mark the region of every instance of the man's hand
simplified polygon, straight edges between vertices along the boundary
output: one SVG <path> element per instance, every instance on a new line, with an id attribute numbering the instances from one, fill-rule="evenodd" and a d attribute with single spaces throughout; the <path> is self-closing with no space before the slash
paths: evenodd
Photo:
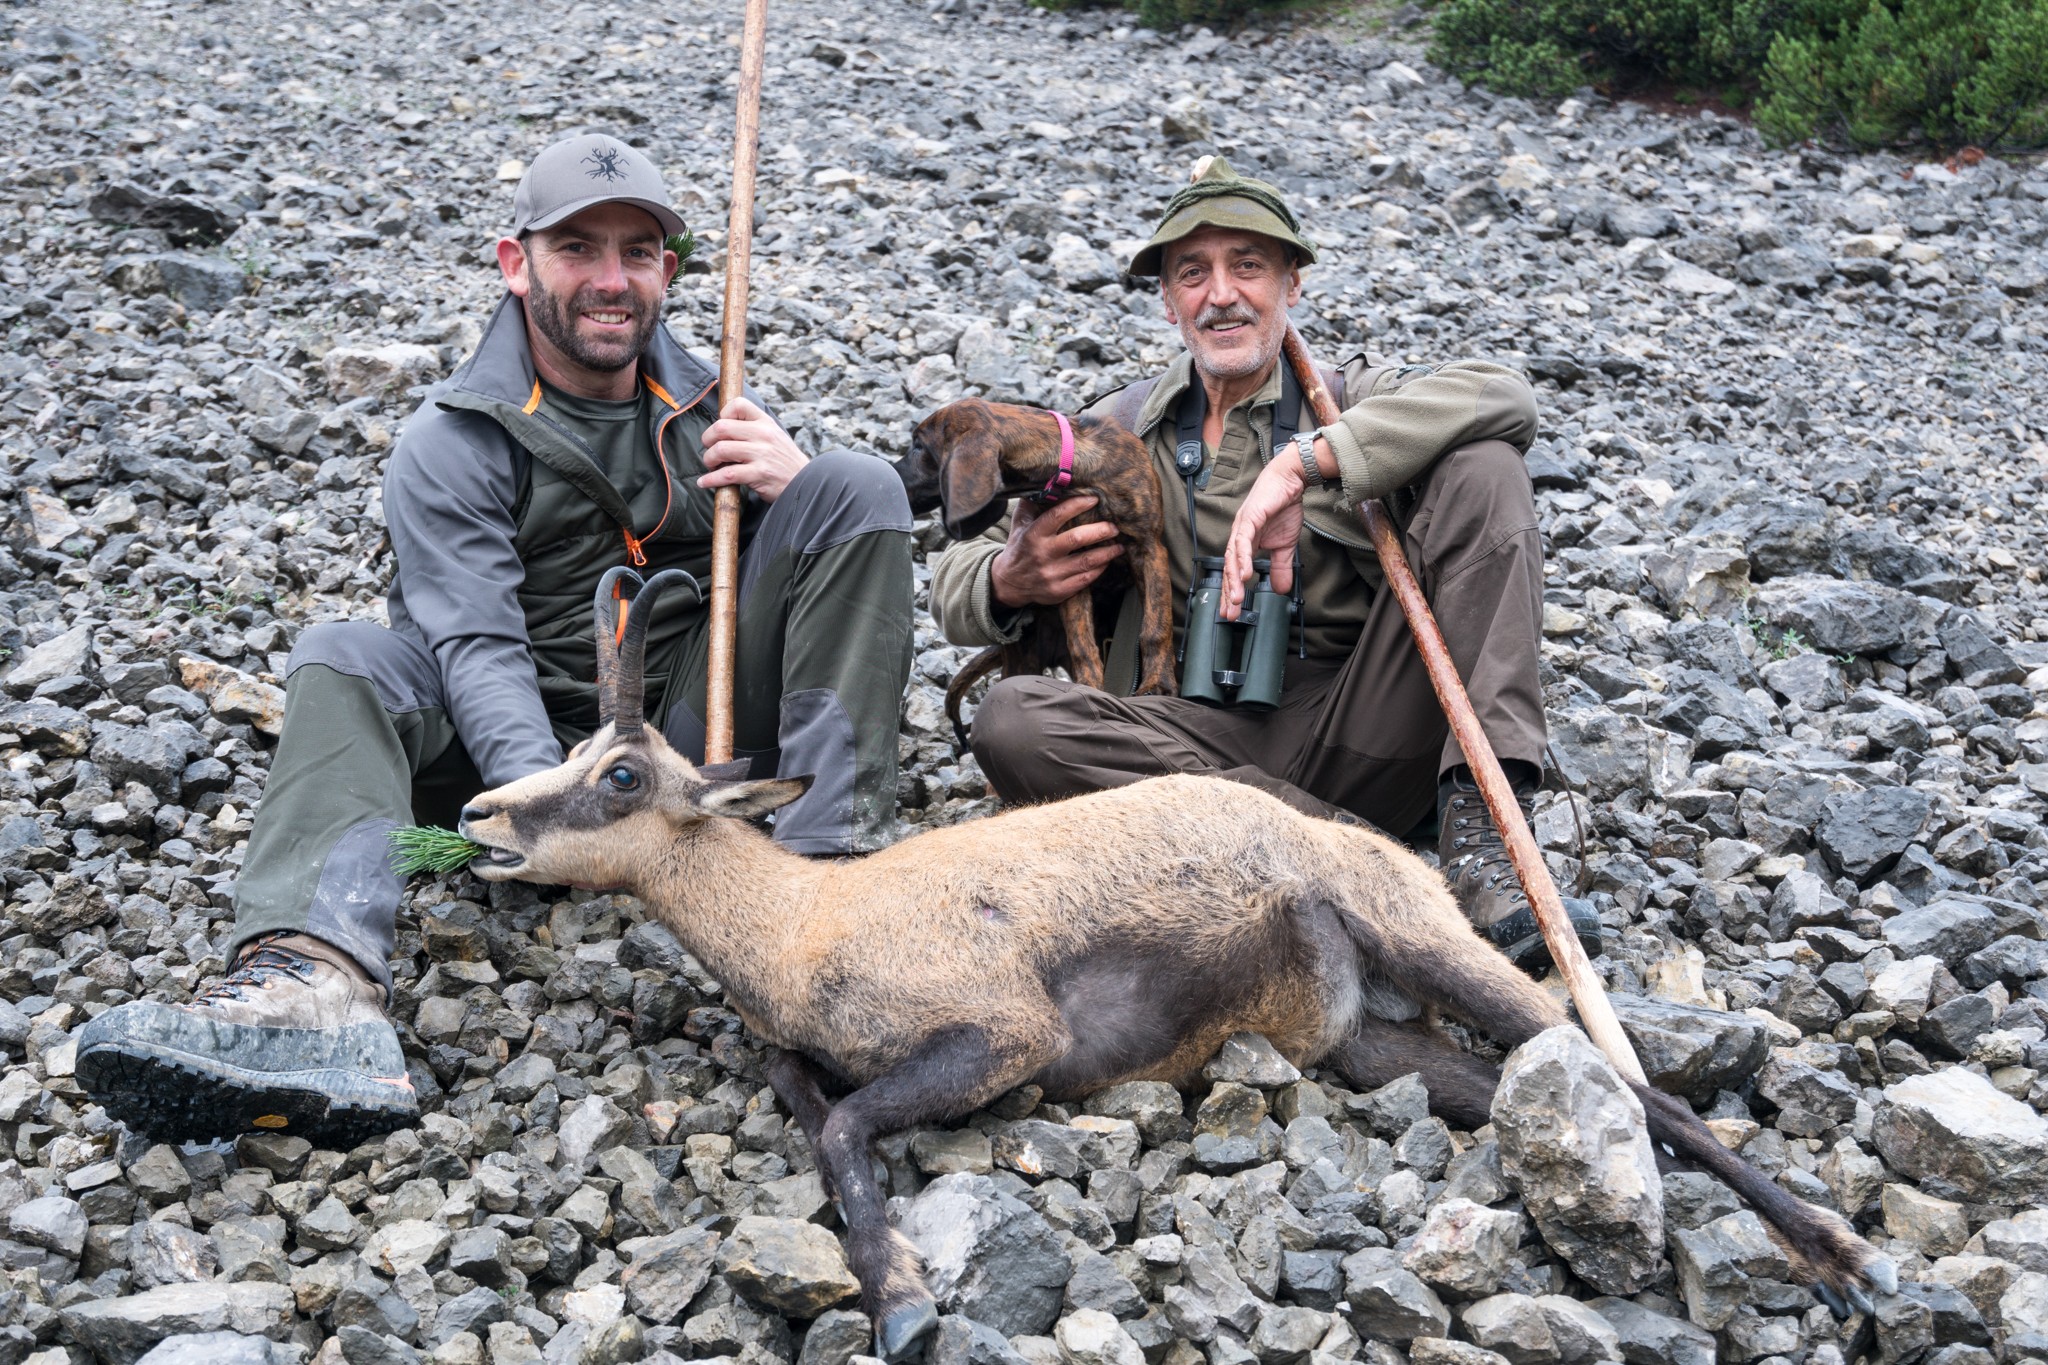
<path id="1" fill-rule="evenodd" d="M 1058 604 L 1092 584 L 1108 564 L 1124 551 L 1115 541 L 1118 528 L 1107 520 L 1073 527 L 1075 518 L 1097 505 L 1095 497 L 1084 495 L 1063 498 L 1041 513 L 1039 504 L 1023 499 L 1017 503 L 1007 544 L 991 564 L 993 600 L 1007 608 Z"/>
<path id="2" fill-rule="evenodd" d="M 760 407 L 743 396 L 734 399 L 704 434 L 702 460 L 708 472 L 698 480 L 700 488 L 713 489 L 731 485 L 752 489 L 764 502 L 773 503 L 809 460 L 784 430 Z"/>
<path id="3" fill-rule="evenodd" d="M 1291 447 L 1268 462 L 1237 511 L 1227 540 L 1223 576 L 1222 617 L 1234 621 L 1240 613 L 1248 583 L 1255 579 L 1254 558 L 1270 558 L 1273 589 L 1285 595 L 1293 589 L 1293 559 L 1302 528 L 1305 477 Z"/>

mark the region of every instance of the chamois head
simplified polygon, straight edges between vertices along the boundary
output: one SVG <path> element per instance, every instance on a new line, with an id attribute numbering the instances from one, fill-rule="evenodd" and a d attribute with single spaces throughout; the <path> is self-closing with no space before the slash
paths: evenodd
<path id="1" fill-rule="evenodd" d="M 645 641 L 653 607 L 663 590 L 682 581 L 698 592 L 695 579 L 680 570 L 662 571 L 643 583 L 630 569 L 614 568 L 605 575 L 596 594 L 597 679 L 600 711 L 599 729 L 570 752 L 562 765 L 478 795 L 462 810 L 460 833 L 488 850 L 470 865 L 483 878 L 631 890 L 677 838 L 710 817 L 755 818 L 797 799 L 809 786 L 810 778 L 745 781 L 746 762 L 697 767 L 677 753 L 643 717 Z M 637 591 L 629 598 L 621 588 L 628 579 Z"/>

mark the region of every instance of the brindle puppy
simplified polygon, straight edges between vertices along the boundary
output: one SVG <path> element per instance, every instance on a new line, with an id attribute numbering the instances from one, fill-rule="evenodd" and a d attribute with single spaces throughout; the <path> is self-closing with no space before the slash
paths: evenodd
<path id="1" fill-rule="evenodd" d="M 941 509 L 942 525 L 954 540 L 975 536 L 1000 520 L 1012 498 L 1042 493 L 1057 474 L 1061 441 L 1056 418 L 1046 410 L 966 398 L 939 409 L 916 427 L 909 456 L 897 466 L 914 512 Z M 1171 578 L 1161 530 L 1162 498 L 1159 477 L 1148 450 L 1136 437 L 1105 418 L 1085 416 L 1072 420 L 1075 448 L 1069 493 L 1089 493 L 1098 504 L 1074 523 L 1108 520 L 1117 525 L 1130 580 L 1143 595 L 1136 695 L 1175 695 L 1171 634 Z M 1077 682 L 1101 688 L 1105 672 L 1095 620 L 1095 590 L 1078 592 L 1059 605 L 1064 639 L 1033 635 L 983 652 L 964 666 L 947 690 L 947 712 L 964 747 L 966 740 L 958 709 L 968 687 L 999 664 L 1004 676 L 1038 673 L 1063 663 Z M 1114 588 L 1112 579 L 1095 587 Z"/>

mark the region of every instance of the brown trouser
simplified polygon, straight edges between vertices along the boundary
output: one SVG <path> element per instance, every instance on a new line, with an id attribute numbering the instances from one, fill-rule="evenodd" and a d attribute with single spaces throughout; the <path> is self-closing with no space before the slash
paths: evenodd
<path id="1" fill-rule="evenodd" d="M 972 747 L 995 792 L 1009 803 L 1050 800 L 1170 773 L 1210 773 L 1259 787 L 1306 812 L 1326 818 L 1341 808 L 1396 834 L 1411 829 L 1433 809 L 1438 778 L 1463 761 L 1393 593 L 1382 586 L 1348 658 L 1289 658 L 1281 706 L 1263 713 L 1155 696 L 1124 698 L 1044 675 L 1009 678 L 992 687 L 973 720 Z M 1543 577 L 1541 546 L 1529 477 L 1520 456 L 1502 443 L 1485 443 L 1440 458 L 1399 500 L 1404 546 L 1497 757 L 1540 767 L 1546 736 L 1538 669 Z"/>

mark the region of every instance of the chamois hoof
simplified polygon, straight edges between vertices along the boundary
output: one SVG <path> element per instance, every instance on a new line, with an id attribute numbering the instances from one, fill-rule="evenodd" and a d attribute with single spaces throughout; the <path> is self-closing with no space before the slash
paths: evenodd
<path id="1" fill-rule="evenodd" d="M 1888 1256 L 1878 1252 L 1862 1268 L 1864 1276 L 1880 1294 L 1893 1295 L 1899 1291 L 1899 1280 L 1897 1264 Z"/>
<path id="2" fill-rule="evenodd" d="M 922 1338 L 936 1329 L 939 1317 L 935 1303 L 928 1298 L 918 1302 L 902 1305 L 883 1314 L 877 1325 L 877 1354 L 885 1361 L 898 1361 L 910 1355 Z"/>
<path id="3" fill-rule="evenodd" d="M 1824 1283 L 1817 1283 L 1813 1287 L 1816 1298 L 1827 1307 L 1837 1321 L 1845 1321 L 1854 1314 L 1861 1314 L 1867 1317 L 1875 1314 L 1875 1304 L 1870 1294 L 1859 1285 L 1850 1284 L 1839 1290 Z"/>

